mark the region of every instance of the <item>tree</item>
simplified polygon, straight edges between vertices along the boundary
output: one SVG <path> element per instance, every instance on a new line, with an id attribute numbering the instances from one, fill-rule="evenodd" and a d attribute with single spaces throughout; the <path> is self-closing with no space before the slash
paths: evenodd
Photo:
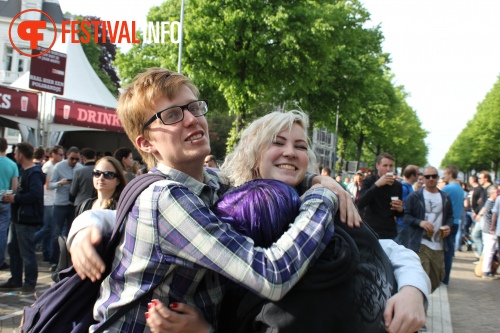
<path id="1" fill-rule="evenodd" d="M 108 34 L 106 37 L 106 42 L 102 43 L 102 26 L 99 25 L 98 32 L 99 40 L 97 45 L 92 37 L 88 43 L 83 43 L 81 44 L 89 62 L 96 73 L 103 83 L 114 96 L 118 96 L 118 89 L 120 86 L 120 80 L 113 65 L 113 61 L 115 60 L 116 50 L 116 45 L 112 44 Z M 74 20 L 81 21 L 101 21 L 100 17 L 90 16 L 76 16 Z M 94 36 L 94 26 L 91 24 L 91 36 Z M 83 36 L 83 34 L 80 30 L 79 36 Z"/>

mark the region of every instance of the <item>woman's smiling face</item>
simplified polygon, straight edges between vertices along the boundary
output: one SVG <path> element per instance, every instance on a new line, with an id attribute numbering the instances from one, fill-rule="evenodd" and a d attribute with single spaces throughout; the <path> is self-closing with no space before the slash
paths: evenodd
<path id="1" fill-rule="evenodd" d="M 288 129 L 279 133 L 273 141 L 271 145 L 262 155 L 258 164 L 258 169 L 260 178 L 273 179 L 282 181 L 291 186 L 297 186 L 303 179 L 307 170 L 309 161 L 308 156 L 308 146 L 304 130 L 299 124 L 294 123 L 290 131 Z"/>

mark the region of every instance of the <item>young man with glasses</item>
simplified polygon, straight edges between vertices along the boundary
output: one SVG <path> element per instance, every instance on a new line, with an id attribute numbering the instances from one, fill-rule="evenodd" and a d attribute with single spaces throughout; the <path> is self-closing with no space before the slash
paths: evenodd
<path id="1" fill-rule="evenodd" d="M 148 290 L 154 290 L 153 298 L 161 299 L 167 304 L 174 302 L 188 302 L 199 307 L 207 321 L 216 326 L 219 307 L 228 279 L 240 283 L 263 297 L 279 299 L 298 281 L 310 263 L 315 260 L 332 234 L 332 214 L 336 209 L 338 201 L 331 191 L 324 188 L 317 188 L 306 191 L 301 213 L 282 238 L 265 250 L 254 246 L 251 240 L 236 233 L 213 214 L 208 208 L 224 193 L 225 187 L 213 171 L 203 167 L 204 158 L 210 153 L 209 126 L 204 116 L 208 111 L 208 102 L 198 99 L 198 90 L 188 79 L 180 74 L 160 68 L 154 68 L 137 76 L 133 83 L 124 88 L 118 103 L 117 112 L 128 135 L 152 171 L 167 178 L 152 185 L 141 193 L 127 219 L 123 237 L 117 249 L 112 272 L 102 283 L 100 296 L 94 308 L 94 318 L 101 323 L 126 304 L 144 295 Z M 82 251 L 74 249 L 76 244 L 92 240 L 95 244 L 99 238 L 97 228 L 87 228 L 76 235 L 71 251 L 73 263 L 80 276 L 94 279 L 103 273 L 102 260 L 96 271 L 94 264 L 100 259 L 91 245 Z M 110 330 L 118 332 L 144 332 L 146 324 L 144 313 L 151 298 L 146 298 L 112 325 Z M 82 214 L 78 220 L 87 222 L 97 211 Z M 348 200 L 348 193 L 341 193 L 341 200 Z M 75 224 L 72 234 L 78 229 Z M 94 325 L 89 332 L 96 330 Z"/>
<path id="2" fill-rule="evenodd" d="M 405 202 L 403 221 L 409 225 L 409 248 L 417 253 L 421 260 L 423 268 L 430 278 L 432 292 L 439 287 L 445 275 L 444 258 L 444 251 L 447 247 L 447 243 L 442 240 L 449 236 L 454 219 L 451 201 L 446 193 L 439 190 L 437 186 L 437 182 L 439 177 L 437 168 L 432 167 L 426 167 L 423 173 L 425 187 L 417 191 L 410 194 Z"/>
<path id="3" fill-rule="evenodd" d="M 47 189 L 55 190 L 53 215 L 54 223 L 54 228 L 52 244 L 52 253 L 50 262 L 52 272 L 56 269 L 60 254 L 58 240 L 58 236 L 66 236 L 71 226 L 71 224 L 74 218 L 75 210 L 73 203 L 70 199 L 70 190 L 75 171 L 83 167 L 79 162 L 80 158 L 80 153 L 78 147 L 70 147 L 66 154 L 66 160 L 60 162 L 55 165 L 52 176 Z"/>

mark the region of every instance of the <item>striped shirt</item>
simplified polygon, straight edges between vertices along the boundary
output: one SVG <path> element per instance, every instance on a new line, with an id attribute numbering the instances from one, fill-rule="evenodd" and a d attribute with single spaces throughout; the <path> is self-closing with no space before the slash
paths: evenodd
<path id="1" fill-rule="evenodd" d="M 231 280 L 242 285 L 263 297 L 275 300 L 281 299 L 303 275 L 309 265 L 315 261 L 333 235 L 333 217 L 338 207 L 338 199 L 329 189 L 321 188 L 308 191 L 304 197 L 299 216 L 281 238 L 268 249 L 255 247 L 252 240 L 235 232 L 230 226 L 219 221 L 208 208 L 216 202 L 223 191 L 223 186 L 215 174 L 205 170 L 203 183 L 198 181 L 181 172 L 160 164 L 155 172 L 162 172 L 168 179 L 155 183 L 141 193 L 127 219 L 124 235 L 116 251 L 111 273 L 102 283 L 100 296 L 94 308 L 94 318 L 101 323 L 121 307 L 154 289 L 153 297 L 167 304 L 174 302 L 188 303 L 197 306 L 210 324 L 216 327 L 219 308 L 227 282 Z M 146 325 L 144 314 L 147 310 L 148 297 L 113 325 L 107 332 L 144 332 Z M 94 325 L 89 331 L 94 332 L 98 325 Z"/>

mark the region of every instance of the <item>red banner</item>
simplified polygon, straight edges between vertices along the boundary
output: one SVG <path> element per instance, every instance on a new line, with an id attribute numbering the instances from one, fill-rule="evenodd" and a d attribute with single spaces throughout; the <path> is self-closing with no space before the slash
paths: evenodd
<path id="1" fill-rule="evenodd" d="M 73 101 L 65 100 L 56 98 L 55 105 L 54 123 L 62 124 L 106 130 L 117 132 L 125 132 L 114 109 L 94 105 L 81 103 Z"/>
<path id="2" fill-rule="evenodd" d="M 36 93 L 27 92 L 13 88 L 4 86 L 0 86 L 0 115 L 4 115 L 20 117 L 26 118 L 37 119 L 38 115 L 38 94 Z"/>

